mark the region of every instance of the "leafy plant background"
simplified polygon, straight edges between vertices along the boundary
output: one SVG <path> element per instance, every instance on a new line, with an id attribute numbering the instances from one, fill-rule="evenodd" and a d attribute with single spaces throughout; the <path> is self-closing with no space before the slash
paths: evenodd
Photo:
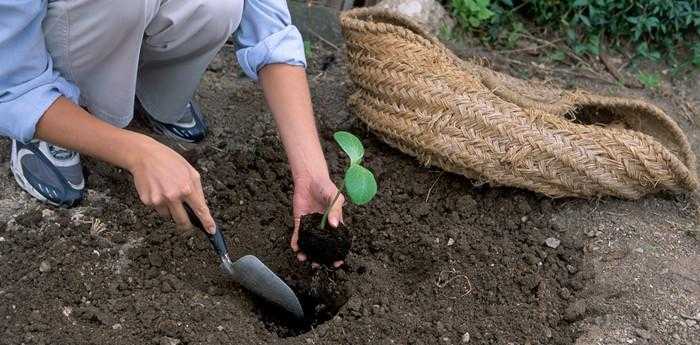
<path id="1" fill-rule="evenodd" d="M 633 45 L 637 56 L 656 61 L 666 57 L 674 63 L 700 65 L 700 0 L 671 1 L 667 0 L 473 0 L 448 0 L 448 6 L 463 30 L 483 33 L 491 39 L 507 45 L 511 41 L 517 38 L 517 31 L 523 29 L 520 19 L 527 19 L 541 26 L 561 31 L 569 44 L 577 54 L 599 55 L 603 42 L 610 46 L 615 47 L 629 43 Z M 685 51 L 690 58 L 685 61 L 676 61 L 678 51 Z"/>

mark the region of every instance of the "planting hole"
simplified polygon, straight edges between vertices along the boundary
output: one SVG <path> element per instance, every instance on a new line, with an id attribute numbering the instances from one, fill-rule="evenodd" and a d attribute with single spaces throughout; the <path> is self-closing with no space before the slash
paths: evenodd
<path id="1" fill-rule="evenodd" d="M 316 283 L 308 284 L 298 281 L 289 283 L 290 286 L 297 295 L 301 303 L 305 316 L 304 320 L 298 320 L 286 311 L 275 305 L 265 301 L 257 297 L 253 298 L 255 306 L 254 312 L 267 330 L 276 334 L 282 338 L 299 336 L 303 334 L 333 318 L 347 301 L 349 296 L 336 288 L 335 284 L 318 284 Z"/>

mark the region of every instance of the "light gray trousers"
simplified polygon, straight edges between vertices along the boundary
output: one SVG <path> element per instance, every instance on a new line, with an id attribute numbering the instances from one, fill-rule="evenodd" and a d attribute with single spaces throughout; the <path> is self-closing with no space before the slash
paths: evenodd
<path id="1" fill-rule="evenodd" d="M 55 68 L 66 78 L 77 84 L 81 91 L 81 105 L 86 106 L 91 113 L 116 126 L 124 127 L 133 119 L 134 97 L 138 97 L 146 110 L 162 122 L 173 123 L 181 118 L 188 102 L 192 97 L 207 66 L 240 22 L 244 2 L 240 0 L 53 0 L 48 3 L 48 12 L 43 24 L 48 50 L 54 60 Z"/>

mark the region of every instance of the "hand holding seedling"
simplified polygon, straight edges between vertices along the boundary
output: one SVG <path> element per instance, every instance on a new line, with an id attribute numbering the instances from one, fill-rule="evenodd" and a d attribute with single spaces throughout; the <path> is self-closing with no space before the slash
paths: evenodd
<path id="1" fill-rule="evenodd" d="M 301 220 L 301 227 L 305 229 L 298 241 L 304 256 L 309 255 L 312 260 L 337 267 L 341 265 L 350 248 L 351 238 L 345 229 L 339 229 L 335 234 L 328 231 L 325 224 L 330 223 L 333 228 L 338 228 L 338 224 L 333 224 L 332 212 L 343 203 L 343 199 L 340 189 L 331 195 L 326 194 L 325 198 L 326 202 L 322 216 L 310 215 Z M 367 204 L 375 195 L 377 190 L 376 182 L 371 172 L 360 164 L 364 154 L 364 149 L 359 139 L 348 132 L 336 132 L 333 137 L 350 159 L 350 164 L 345 174 L 344 182 L 340 187 L 345 189 L 352 202 L 357 205 Z M 299 230 L 295 228 L 295 235 Z"/>

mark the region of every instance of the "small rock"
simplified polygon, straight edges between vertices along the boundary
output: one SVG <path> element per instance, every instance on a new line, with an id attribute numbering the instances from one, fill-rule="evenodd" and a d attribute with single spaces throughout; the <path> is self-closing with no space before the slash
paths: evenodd
<path id="1" fill-rule="evenodd" d="M 556 231 L 560 232 L 564 232 L 567 230 L 565 225 L 561 218 L 559 217 L 552 217 L 549 222 L 551 228 Z"/>
<path id="2" fill-rule="evenodd" d="M 554 249 L 558 248 L 561 243 L 561 241 L 555 238 L 551 237 L 550 237 L 545 240 L 545 244 L 549 247 Z"/>
<path id="3" fill-rule="evenodd" d="M 165 336 L 164 336 L 160 338 L 158 342 L 159 345 L 177 345 L 181 343 L 181 340 L 177 339 L 178 338 L 173 338 Z"/>
<path id="4" fill-rule="evenodd" d="M 432 33 L 436 34 L 445 29 L 450 30 L 455 26 L 455 21 L 449 15 L 445 9 L 440 3 L 434 0 L 383 0 L 376 5 L 377 8 L 384 8 L 397 13 L 408 17 L 428 28 Z"/>
<path id="5" fill-rule="evenodd" d="M 449 238 L 447 244 L 447 246 L 452 246 L 454 243 L 455 242 L 453 238 Z"/>
<path id="6" fill-rule="evenodd" d="M 49 272 L 51 269 L 51 265 L 46 261 L 42 261 L 39 266 L 39 271 L 43 273 Z"/>
<path id="7" fill-rule="evenodd" d="M 160 321 L 157 326 L 157 328 L 160 334 L 166 337 L 172 337 L 176 336 L 178 332 L 177 325 L 175 321 L 166 319 L 167 320 Z"/>
<path id="8" fill-rule="evenodd" d="M 54 218 L 56 212 L 50 209 L 45 209 L 43 210 L 42 211 L 42 218 L 46 219 L 50 219 Z"/>
<path id="9" fill-rule="evenodd" d="M 585 233 L 587 237 L 591 238 L 596 237 L 597 234 L 596 231 L 592 230 L 590 231 L 589 231 Z"/>
<path id="10" fill-rule="evenodd" d="M 529 217 L 527 216 L 523 216 L 522 218 L 521 216 L 521 221 L 522 223 L 526 223 L 528 221 Z"/>
<path id="11" fill-rule="evenodd" d="M 224 330 L 224 327 L 220 325 L 219 324 L 216 329 L 221 332 L 222 331 Z"/>
<path id="12" fill-rule="evenodd" d="M 576 321 L 582 319 L 586 311 L 586 305 L 584 300 L 577 300 L 566 308 L 564 317 L 567 321 L 571 322 Z"/>
<path id="13" fill-rule="evenodd" d="M 351 297 L 347 304 L 347 306 L 348 310 L 353 311 L 360 311 L 362 307 L 361 299 L 354 296 L 352 297 Z"/>
<path id="14" fill-rule="evenodd" d="M 154 252 L 149 255 L 149 261 L 152 266 L 157 267 L 161 267 L 163 264 L 163 259 L 161 255 L 158 253 Z"/>
<path id="15" fill-rule="evenodd" d="M 217 55 L 211 62 L 207 68 L 207 70 L 214 72 L 220 72 L 224 67 L 224 62 L 221 56 Z"/>
<path id="16" fill-rule="evenodd" d="M 686 325 L 689 327 L 694 327 L 697 323 L 697 321 L 692 319 L 688 319 L 687 321 L 686 319 Z"/>
<path id="17" fill-rule="evenodd" d="M 634 250 L 634 251 L 641 254 L 642 253 L 644 253 L 644 249 L 640 247 L 635 249 Z"/>
<path id="18" fill-rule="evenodd" d="M 470 336 L 469 332 L 465 332 L 461 338 L 462 343 L 469 343 L 470 341 Z"/>
<path id="19" fill-rule="evenodd" d="M 652 336 L 651 332 L 648 331 L 643 329 L 642 329 L 639 328 L 635 329 L 635 334 L 640 338 L 648 340 L 652 338 Z"/>
<path id="20" fill-rule="evenodd" d="M 117 330 L 122 329 L 122 325 L 119 323 L 114 323 L 116 324 L 112 325 L 112 329 L 115 330 Z"/>
<path id="21" fill-rule="evenodd" d="M 574 266 L 570 264 L 567 264 L 566 267 L 569 273 L 574 274 L 577 272 L 577 268 Z"/>
<path id="22" fill-rule="evenodd" d="M 523 198 L 521 198 L 517 203 L 517 207 L 519 211 L 523 214 L 527 214 L 531 212 L 532 212 L 532 208 L 527 200 Z"/>

